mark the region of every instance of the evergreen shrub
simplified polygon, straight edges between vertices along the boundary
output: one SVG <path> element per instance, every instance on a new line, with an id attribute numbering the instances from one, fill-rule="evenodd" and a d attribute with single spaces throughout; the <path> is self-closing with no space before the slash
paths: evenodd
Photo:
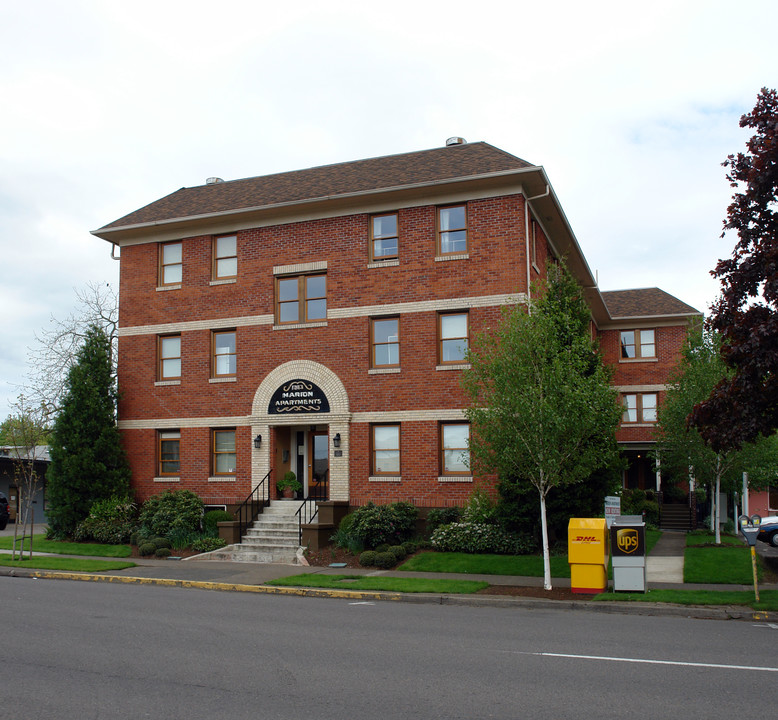
<path id="1" fill-rule="evenodd" d="M 395 555 L 389 551 L 385 552 L 376 553 L 374 561 L 375 566 L 382 569 L 389 569 L 395 566 L 397 562 Z"/>
<path id="2" fill-rule="evenodd" d="M 426 522 L 427 532 L 431 535 L 437 527 L 460 521 L 462 516 L 462 510 L 458 507 L 450 507 L 446 508 L 437 508 L 430 510 L 427 516 Z"/>
<path id="3" fill-rule="evenodd" d="M 208 537 L 206 536 L 194 541 L 191 546 L 193 550 L 201 553 L 214 551 L 226 546 L 227 542 L 221 538 L 215 537 Z"/>
<path id="4" fill-rule="evenodd" d="M 158 548 L 151 542 L 144 542 L 139 546 L 138 551 L 141 556 L 148 556 L 154 554 Z"/>
<path id="5" fill-rule="evenodd" d="M 410 503 L 402 502 L 386 505 L 376 505 L 369 501 L 366 505 L 358 508 L 351 514 L 354 516 L 349 534 L 358 540 L 367 548 L 374 548 L 383 544 L 397 544 L 409 539 L 414 534 L 416 521 L 418 514 L 418 509 Z"/>
<path id="6" fill-rule="evenodd" d="M 194 492 L 187 490 L 175 490 L 150 497 L 143 505 L 140 511 L 139 520 L 142 528 L 158 536 L 165 536 L 175 531 L 199 531 L 203 514 L 203 502 Z"/>
<path id="7" fill-rule="evenodd" d="M 364 567 L 370 567 L 375 565 L 375 561 L 377 553 L 371 549 L 367 551 L 363 551 L 359 556 L 359 564 Z"/>
<path id="8" fill-rule="evenodd" d="M 534 548 L 534 544 L 530 538 L 505 531 L 496 525 L 471 523 L 453 523 L 440 527 L 434 532 L 430 542 L 435 550 L 451 552 L 506 554 L 529 554 Z"/>

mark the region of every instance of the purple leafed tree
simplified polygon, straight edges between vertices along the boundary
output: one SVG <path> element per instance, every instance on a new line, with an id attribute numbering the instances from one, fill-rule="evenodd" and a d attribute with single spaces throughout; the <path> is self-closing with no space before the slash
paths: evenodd
<path id="1" fill-rule="evenodd" d="M 735 449 L 761 435 L 770 435 L 778 426 L 778 201 L 778 96 L 774 89 L 762 88 L 753 111 L 741 117 L 740 126 L 755 130 L 747 145 L 747 152 L 729 156 L 723 164 L 728 169 L 727 178 L 736 191 L 728 208 L 723 231 L 735 230 L 739 238 L 731 258 L 719 261 L 712 275 L 720 279 L 722 286 L 721 296 L 713 307 L 709 325 L 722 335 L 722 356 L 726 365 L 733 370 L 733 376 L 719 381 L 708 400 L 696 405 L 689 419 L 715 451 Z"/>

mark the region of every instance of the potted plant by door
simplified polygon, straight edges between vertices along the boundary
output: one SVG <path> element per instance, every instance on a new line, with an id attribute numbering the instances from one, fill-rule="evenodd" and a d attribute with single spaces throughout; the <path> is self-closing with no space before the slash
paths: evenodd
<path id="1" fill-rule="evenodd" d="M 295 493 L 300 491 L 302 487 L 300 483 L 296 478 L 296 474 L 289 469 L 277 483 L 277 490 L 283 497 L 289 499 L 293 497 Z"/>

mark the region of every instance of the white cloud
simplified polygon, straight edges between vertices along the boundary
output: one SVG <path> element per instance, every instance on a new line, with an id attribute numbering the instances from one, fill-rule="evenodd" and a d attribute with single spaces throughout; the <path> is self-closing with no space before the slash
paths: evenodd
<path id="1" fill-rule="evenodd" d="M 0 136 L 0 253 L 0 294 L 6 343 L 0 354 L 0 418 L 8 384 L 22 382 L 24 350 L 51 314 L 66 315 L 74 303 L 73 289 L 92 281 L 116 282 L 117 272 L 108 244 L 89 235 L 90 231 L 185 185 L 199 184 L 212 174 L 229 179 L 438 146 L 451 134 L 488 142 L 545 167 L 592 269 L 598 271 L 603 289 L 657 285 L 702 310 L 714 299 L 718 285 L 708 275 L 718 258 L 730 255 L 732 240 L 718 238 L 730 193 L 720 164 L 728 154 L 742 150 L 747 134 L 736 125 L 775 66 L 776 4 L 767 0 L 628 3 L 621 1 L 481 2 L 402 0 L 388 8 L 363 2 L 312 2 L 138 0 L 132 3 L 42 0 L 34 3 L 6 3 L 0 11 Z"/>

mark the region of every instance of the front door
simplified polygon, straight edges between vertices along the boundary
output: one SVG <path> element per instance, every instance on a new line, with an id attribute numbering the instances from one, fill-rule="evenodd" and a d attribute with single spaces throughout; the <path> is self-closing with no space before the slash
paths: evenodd
<path id="1" fill-rule="evenodd" d="M 309 453 L 308 476 L 309 481 L 308 492 L 308 497 L 318 500 L 327 500 L 329 495 L 328 436 L 327 432 L 311 431 L 309 435 Z"/>

